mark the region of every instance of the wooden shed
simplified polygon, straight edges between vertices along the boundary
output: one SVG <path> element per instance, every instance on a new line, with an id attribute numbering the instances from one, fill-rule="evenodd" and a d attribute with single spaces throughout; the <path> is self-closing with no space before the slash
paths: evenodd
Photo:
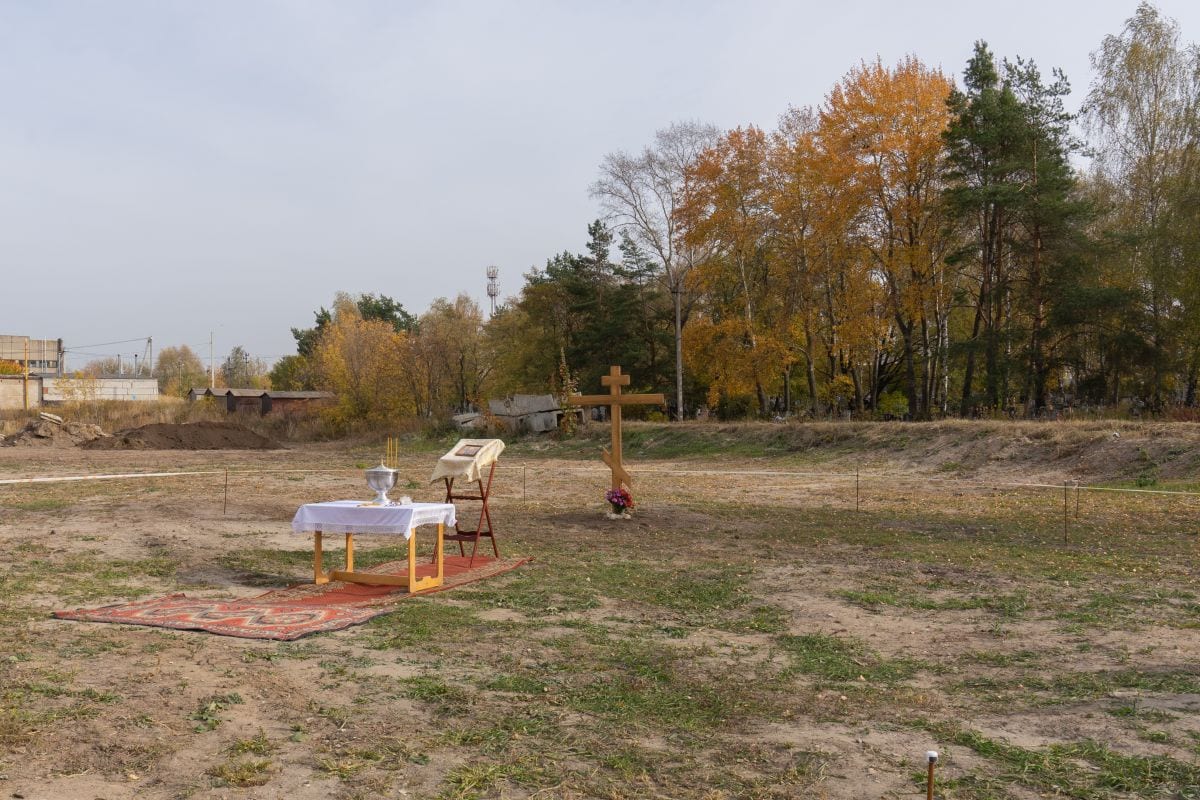
<path id="1" fill-rule="evenodd" d="M 333 392 L 317 391 L 268 391 L 263 395 L 262 414 L 285 414 L 312 407 L 332 403 L 336 397 Z"/>

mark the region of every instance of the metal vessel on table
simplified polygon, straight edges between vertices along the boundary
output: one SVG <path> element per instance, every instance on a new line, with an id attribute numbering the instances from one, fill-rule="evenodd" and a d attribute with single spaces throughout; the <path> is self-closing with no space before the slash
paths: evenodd
<path id="1" fill-rule="evenodd" d="M 397 479 L 397 471 L 381 464 L 379 466 L 366 470 L 365 473 L 368 486 L 377 493 L 373 502 L 380 505 L 389 505 L 391 502 L 386 493 L 395 486 Z"/>

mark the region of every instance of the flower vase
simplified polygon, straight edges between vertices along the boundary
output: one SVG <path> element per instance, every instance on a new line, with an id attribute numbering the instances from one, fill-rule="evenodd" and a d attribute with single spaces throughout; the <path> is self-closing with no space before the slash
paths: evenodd
<path id="1" fill-rule="evenodd" d="M 610 503 L 611 510 L 605 515 L 609 519 L 631 519 L 631 514 L 628 508 L 614 503 Z"/>

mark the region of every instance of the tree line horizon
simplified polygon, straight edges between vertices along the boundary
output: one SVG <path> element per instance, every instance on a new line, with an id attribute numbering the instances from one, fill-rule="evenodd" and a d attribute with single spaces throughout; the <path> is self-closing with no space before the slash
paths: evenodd
<path id="1" fill-rule="evenodd" d="M 563 252 L 525 273 L 522 289 L 488 318 L 468 296 L 438 300 L 415 316 L 384 294 L 340 295 L 309 329 L 292 329 L 298 349 L 268 372 L 275 389 L 321 388 L 338 392 L 341 421 L 382 419 L 391 414 L 442 417 L 514 392 L 553 393 L 594 386 L 613 363 L 634 377 L 633 390 L 666 392 L 676 419 L 706 407 L 723 418 L 842 414 L 918 419 L 1003 413 L 1038 416 L 1057 406 L 1133 406 L 1151 411 L 1197 404 L 1200 359 L 1200 48 L 1183 43 L 1179 26 L 1143 1 L 1118 33 L 1107 36 L 1092 54 L 1093 77 L 1080 114 L 1067 113 L 1068 77 L 1020 58 L 999 58 L 980 40 L 962 73 L 961 85 L 910 55 L 893 66 L 866 60 L 850 70 L 817 105 L 791 107 L 771 131 L 749 124 L 726 131 L 694 120 L 670 124 L 640 152 L 605 155 L 590 191 L 601 207 L 581 253 Z"/>

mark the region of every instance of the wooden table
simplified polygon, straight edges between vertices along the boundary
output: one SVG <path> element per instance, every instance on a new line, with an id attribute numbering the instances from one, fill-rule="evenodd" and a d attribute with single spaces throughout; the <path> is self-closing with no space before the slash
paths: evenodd
<path id="1" fill-rule="evenodd" d="M 443 539 L 445 526 L 457 523 L 453 504 L 417 503 L 402 505 L 379 506 L 359 501 L 344 500 L 303 505 L 292 520 L 293 532 L 314 534 L 314 583 L 321 584 L 336 581 L 364 584 L 405 587 L 410 593 L 443 585 Z M 391 575 L 354 570 L 354 534 L 404 536 L 408 543 L 407 553 L 408 569 L 406 575 Z M 435 557 L 436 571 L 434 575 L 417 578 L 416 529 L 426 525 L 436 525 Z M 324 571 L 322 545 L 324 533 L 345 534 L 345 570 Z"/>

